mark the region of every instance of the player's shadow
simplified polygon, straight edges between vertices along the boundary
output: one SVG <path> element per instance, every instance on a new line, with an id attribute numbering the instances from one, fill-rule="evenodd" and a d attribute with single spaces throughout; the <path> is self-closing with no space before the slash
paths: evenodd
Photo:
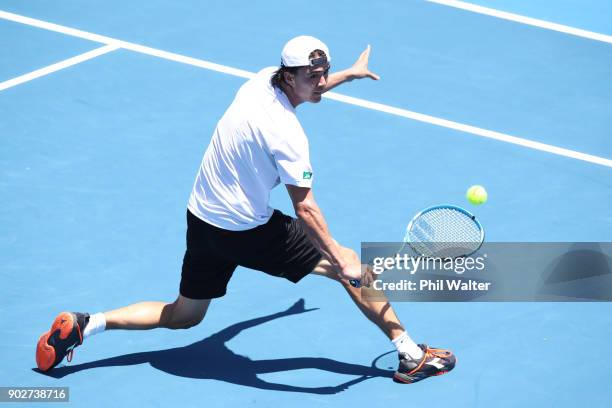
<path id="1" fill-rule="evenodd" d="M 376 368 L 374 363 L 370 366 L 347 363 L 325 358 L 305 357 L 288 358 L 268 360 L 255 360 L 236 354 L 226 347 L 226 343 L 244 330 L 281 317 L 308 312 L 317 309 L 304 309 L 304 300 L 301 299 L 284 311 L 234 324 L 202 340 L 187 346 L 156 351 L 128 354 L 77 365 L 57 367 L 46 374 L 57 379 L 84 370 L 101 367 L 136 365 L 146 363 L 169 374 L 196 379 L 212 379 L 240 385 L 270 390 L 311 393 L 316 394 L 332 394 L 340 392 L 355 384 L 374 377 L 392 377 L 393 371 Z M 267 382 L 257 376 L 261 374 L 312 368 L 331 372 L 359 376 L 352 380 L 335 386 L 317 387 L 305 387 Z M 287 382 L 291 382 L 290 374 L 287 374 Z"/>

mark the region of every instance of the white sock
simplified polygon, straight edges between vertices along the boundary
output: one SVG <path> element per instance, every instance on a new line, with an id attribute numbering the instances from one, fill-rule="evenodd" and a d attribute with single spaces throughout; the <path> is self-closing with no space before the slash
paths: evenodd
<path id="1" fill-rule="evenodd" d="M 422 350 L 418 346 L 408 335 L 405 330 L 401 335 L 391 341 L 396 347 L 399 352 L 408 354 L 412 359 L 417 361 L 422 359 L 424 354 Z"/>
<path id="2" fill-rule="evenodd" d="M 88 324 L 87 324 L 83 333 L 83 339 L 95 334 L 100 333 L 104 331 L 106 327 L 106 321 L 104 313 L 98 313 L 91 315 Z"/>

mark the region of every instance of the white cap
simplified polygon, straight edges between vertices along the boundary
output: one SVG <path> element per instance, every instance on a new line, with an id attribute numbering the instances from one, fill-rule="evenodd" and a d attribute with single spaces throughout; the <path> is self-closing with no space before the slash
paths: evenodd
<path id="1" fill-rule="evenodd" d="M 312 64 L 308 56 L 315 50 L 321 50 L 326 54 L 327 62 L 331 61 L 331 56 L 328 48 L 323 42 L 316 38 L 311 36 L 298 36 L 288 41 L 283 48 L 281 56 L 281 65 L 288 67 L 308 66 Z"/>

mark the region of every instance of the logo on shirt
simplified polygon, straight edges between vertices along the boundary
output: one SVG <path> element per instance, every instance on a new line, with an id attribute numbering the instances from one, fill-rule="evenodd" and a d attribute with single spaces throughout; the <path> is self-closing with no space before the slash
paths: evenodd
<path id="1" fill-rule="evenodd" d="M 312 178 L 312 172 L 306 171 L 304 171 L 303 174 L 303 179 L 307 180 Z"/>

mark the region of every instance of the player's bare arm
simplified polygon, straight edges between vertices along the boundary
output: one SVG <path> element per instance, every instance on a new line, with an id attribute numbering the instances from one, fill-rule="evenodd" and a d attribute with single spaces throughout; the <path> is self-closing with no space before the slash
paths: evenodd
<path id="1" fill-rule="evenodd" d="M 312 189 L 305 187 L 300 187 L 292 185 L 286 185 L 288 192 L 293 204 L 296 215 L 303 224 L 308 235 L 319 249 L 323 255 L 332 265 L 341 277 L 347 279 L 361 279 L 361 267 L 348 262 L 343 256 L 339 246 L 330 233 L 327 224 L 319 206 L 316 203 Z"/>

